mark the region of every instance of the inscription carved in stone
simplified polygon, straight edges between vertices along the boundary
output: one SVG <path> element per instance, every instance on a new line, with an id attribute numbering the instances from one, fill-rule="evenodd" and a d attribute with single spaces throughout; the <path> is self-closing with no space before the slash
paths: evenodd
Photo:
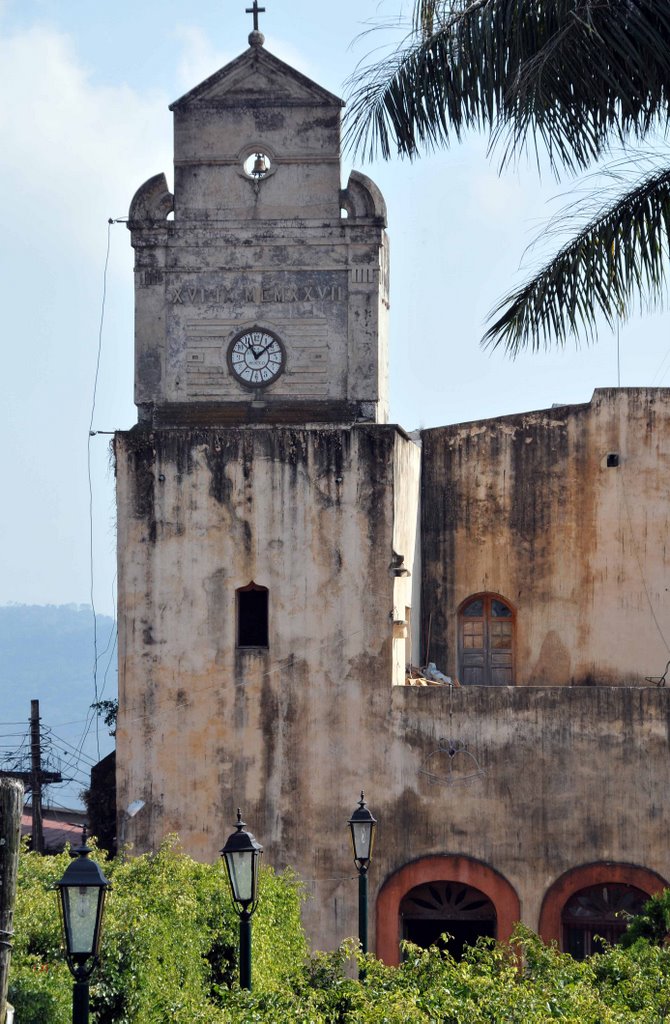
<path id="1" fill-rule="evenodd" d="M 222 304 L 240 305 L 250 303 L 254 304 L 308 302 L 344 302 L 346 297 L 344 289 L 337 285 L 319 285 L 285 284 L 266 286 L 254 284 L 235 287 L 219 284 L 213 285 L 172 285 L 169 294 L 169 300 L 173 305 Z"/>

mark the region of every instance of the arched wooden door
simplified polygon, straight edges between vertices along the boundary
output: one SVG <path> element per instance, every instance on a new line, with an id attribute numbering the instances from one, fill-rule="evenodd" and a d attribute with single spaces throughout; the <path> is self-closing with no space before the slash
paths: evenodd
<path id="1" fill-rule="evenodd" d="M 459 680 L 464 685 L 514 685 L 514 613 L 510 605 L 496 594 L 479 594 L 467 599 L 460 608 L 458 619 L 459 641 Z"/>

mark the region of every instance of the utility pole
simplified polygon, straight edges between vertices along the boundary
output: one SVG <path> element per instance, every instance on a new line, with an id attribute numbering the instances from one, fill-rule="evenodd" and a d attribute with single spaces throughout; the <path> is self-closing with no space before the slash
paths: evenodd
<path id="1" fill-rule="evenodd" d="M 31 735 L 31 771 L 32 835 L 32 847 L 35 852 L 43 853 L 44 849 L 42 803 L 41 737 L 40 730 L 39 700 L 33 699 L 31 705 L 30 731 Z"/>
<path id="2" fill-rule="evenodd" d="M 45 784 L 63 782 L 61 772 L 43 771 L 41 765 L 42 750 L 40 728 L 39 700 L 31 700 L 30 734 L 31 746 L 31 771 L 15 770 L 0 770 L 0 781 L 4 779 L 13 779 L 22 782 L 25 788 L 31 790 L 32 816 L 32 849 L 37 852 L 44 853 L 44 845 L 42 805 L 42 788 Z"/>
<path id="3" fill-rule="evenodd" d="M 13 932 L 13 918 L 20 844 L 20 826 L 23 803 L 23 786 L 20 781 L 0 777 L 0 1024 L 5 1021 L 7 1009 L 7 994 Z"/>

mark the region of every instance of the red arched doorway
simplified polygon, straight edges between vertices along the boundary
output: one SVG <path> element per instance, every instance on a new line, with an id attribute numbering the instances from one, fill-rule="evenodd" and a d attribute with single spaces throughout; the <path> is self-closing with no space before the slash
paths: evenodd
<path id="1" fill-rule="evenodd" d="M 547 891 L 542 904 L 538 931 L 545 944 L 555 940 L 564 951 L 571 945 L 577 956 L 589 954 L 592 934 L 607 935 L 608 905 L 630 902 L 633 911 L 639 903 L 639 894 L 650 896 L 667 887 L 667 882 L 657 873 L 635 865 L 606 862 L 597 862 L 569 870 L 559 877 Z M 583 909 L 583 922 L 578 919 L 580 902 Z"/>
<path id="2" fill-rule="evenodd" d="M 442 883 L 452 883 L 455 888 L 460 885 L 461 893 L 450 891 L 449 899 L 458 899 L 460 895 L 469 900 L 473 919 L 477 911 L 481 911 L 488 922 L 495 921 L 494 936 L 503 942 L 509 938 L 515 924 L 520 918 L 520 906 L 518 897 L 512 886 L 496 871 L 479 861 L 460 855 L 437 855 L 423 858 L 406 865 L 387 878 L 379 892 L 376 905 L 376 942 L 377 956 L 389 965 L 397 965 L 400 960 L 400 941 L 403 936 L 403 920 L 401 906 L 407 911 L 407 898 L 418 895 L 421 899 L 421 888 L 432 883 L 438 883 L 438 893 Z M 473 889 L 483 898 L 482 908 L 472 906 L 477 901 Z M 494 919 L 488 909 L 488 905 L 493 905 Z M 480 935 L 491 932 L 480 928 Z"/>

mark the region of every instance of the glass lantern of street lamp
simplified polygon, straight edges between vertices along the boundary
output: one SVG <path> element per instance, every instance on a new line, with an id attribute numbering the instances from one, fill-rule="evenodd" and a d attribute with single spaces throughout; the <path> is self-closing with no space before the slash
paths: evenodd
<path id="1" fill-rule="evenodd" d="M 250 917 L 254 912 L 257 896 L 257 891 L 259 859 L 264 849 L 251 833 L 244 830 L 246 826 L 242 819 L 240 810 L 238 807 L 236 831 L 229 836 L 221 852 L 225 862 L 230 883 L 233 899 L 240 909 L 241 913 Z"/>
<path id="2" fill-rule="evenodd" d="M 70 970 L 77 979 L 88 977 L 93 969 L 98 953 L 106 892 L 110 885 L 98 864 L 89 859 L 90 850 L 84 842 L 81 847 L 73 851 L 74 857 L 61 879 L 55 886 L 58 890 L 64 941 Z"/>
<path id="3" fill-rule="evenodd" d="M 371 813 L 364 798 L 364 793 L 362 792 L 358 807 L 353 813 L 348 822 L 351 832 L 354 859 L 357 869 L 362 873 L 367 872 L 372 855 L 375 834 L 376 820 Z"/>

